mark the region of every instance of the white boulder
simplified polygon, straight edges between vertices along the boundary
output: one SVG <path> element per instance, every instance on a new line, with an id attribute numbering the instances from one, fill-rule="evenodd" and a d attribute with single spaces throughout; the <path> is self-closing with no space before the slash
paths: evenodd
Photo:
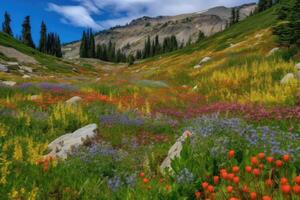
<path id="1" fill-rule="evenodd" d="M 16 82 L 12 81 L 1 81 L 1 83 L 7 86 L 8 86 L 12 87 L 16 85 Z"/>
<path id="2" fill-rule="evenodd" d="M 79 103 L 82 99 L 82 98 L 78 96 L 75 96 L 66 101 L 66 104 L 72 105 L 70 104 L 75 104 Z"/>
<path id="3" fill-rule="evenodd" d="M 51 151 L 47 156 L 58 157 L 56 158 L 66 159 L 69 153 L 70 154 L 71 153 L 73 148 L 83 145 L 84 141 L 89 138 L 93 138 L 96 136 L 97 132 L 97 125 L 95 124 L 91 124 L 79 129 L 72 133 L 66 134 L 56 139 L 49 144 L 48 147 Z"/>
<path id="4" fill-rule="evenodd" d="M 33 69 L 31 67 L 23 66 L 18 67 L 22 70 L 27 71 L 25 72 L 32 73 L 33 71 Z"/>
<path id="5" fill-rule="evenodd" d="M 281 49 L 277 47 L 276 47 L 274 48 L 273 49 L 269 51 L 268 56 L 271 56 L 272 55 L 279 50 Z"/>
<path id="6" fill-rule="evenodd" d="M 293 80 L 295 80 L 295 75 L 293 73 L 289 73 L 287 74 L 281 79 L 280 83 L 283 84 L 287 84 L 291 82 Z"/>
<path id="7" fill-rule="evenodd" d="M 199 64 L 202 64 L 207 62 L 211 60 L 211 57 L 204 57 L 200 62 Z"/>
<path id="8" fill-rule="evenodd" d="M 199 64 L 197 65 L 196 66 L 195 64 L 194 69 L 197 69 L 203 67 Z"/>
<path id="9" fill-rule="evenodd" d="M 4 65 L 0 64 L 0 72 L 9 72 L 8 68 Z"/>
<path id="10" fill-rule="evenodd" d="M 176 158 L 176 157 L 180 157 L 180 154 L 182 150 L 184 142 L 185 142 L 187 138 L 192 136 L 192 133 L 188 131 L 185 131 L 181 137 L 177 139 L 177 140 L 173 146 L 169 149 L 168 154 L 168 155 L 162 163 L 160 167 L 160 168 L 163 172 L 166 169 L 171 169 L 171 164 L 172 160 Z"/>
<path id="11" fill-rule="evenodd" d="M 25 79 L 32 78 L 28 75 L 23 75 L 22 78 Z"/>
<path id="12" fill-rule="evenodd" d="M 296 68 L 299 72 L 300 70 L 300 63 L 299 63 L 295 65 Z"/>

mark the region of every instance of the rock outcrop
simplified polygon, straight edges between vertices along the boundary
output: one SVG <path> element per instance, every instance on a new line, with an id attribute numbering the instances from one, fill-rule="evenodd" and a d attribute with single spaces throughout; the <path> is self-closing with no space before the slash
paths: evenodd
<path id="1" fill-rule="evenodd" d="M 168 152 L 168 156 L 165 158 L 160 167 L 161 170 L 163 171 L 167 169 L 171 170 L 171 164 L 172 160 L 176 158 L 176 157 L 180 157 L 180 154 L 182 150 L 184 142 L 185 142 L 187 138 L 192 136 L 192 133 L 188 131 L 185 131 L 181 137 L 177 139 L 177 140 L 174 145 L 170 148 Z"/>
<path id="2" fill-rule="evenodd" d="M 72 133 L 70 133 L 63 135 L 51 142 L 48 146 L 48 147 L 51 151 L 46 157 L 50 156 L 55 157 L 62 159 L 66 159 L 68 155 L 69 154 L 70 154 L 73 148 L 83 145 L 85 140 L 89 138 L 94 138 L 97 134 L 97 125 L 95 124 L 91 124 L 79 129 Z"/>

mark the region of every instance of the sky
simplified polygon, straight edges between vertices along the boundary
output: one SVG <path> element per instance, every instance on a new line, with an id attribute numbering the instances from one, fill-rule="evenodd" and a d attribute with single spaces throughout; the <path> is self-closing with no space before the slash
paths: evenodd
<path id="1" fill-rule="evenodd" d="M 7 11 L 11 16 L 12 21 L 11 25 L 13 30 L 14 35 L 21 35 L 21 25 L 25 16 L 29 15 L 31 18 L 32 36 L 35 42 L 38 43 L 41 22 L 44 21 L 46 23 L 48 32 L 55 32 L 59 34 L 63 43 L 65 43 L 80 39 L 82 34 L 82 31 L 88 28 L 91 28 L 95 31 L 101 31 L 117 25 L 124 25 L 134 19 L 144 16 L 149 16 L 151 17 L 167 15 L 174 15 L 202 11 L 215 6 L 223 6 L 230 7 L 248 3 L 255 2 L 255 0 L 0 0 L 0 21 L 2 24 L 4 12 Z"/>

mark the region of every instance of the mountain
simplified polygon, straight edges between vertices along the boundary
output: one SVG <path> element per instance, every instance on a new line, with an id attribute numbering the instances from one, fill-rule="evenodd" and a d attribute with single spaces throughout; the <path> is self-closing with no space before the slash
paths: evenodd
<path id="1" fill-rule="evenodd" d="M 172 16 L 144 17 L 131 21 L 130 23 L 124 26 L 119 26 L 97 33 L 95 38 L 96 44 L 108 43 L 110 40 L 116 44 L 116 49 L 121 48 L 126 54 L 135 53 L 136 50 L 143 49 L 146 37 L 149 36 L 153 39 L 158 34 L 161 43 L 166 36 L 176 35 L 177 39 L 180 43 L 186 43 L 190 38 L 193 42 L 196 40 L 200 29 L 207 37 L 225 29 L 230 20 L 232 8 L 228 8 L 223 6 L 219 6 L 203 11 L 194 13 Z M 63 48 L 64 57 L 69 58 L 79 58 L 79 52 L 80 42 L 77 41 L 66 45 Z M 255 10 L 256 4 L 246 4 L 234 8 L 240 10 L 240 19 L 243 20 Z"/>

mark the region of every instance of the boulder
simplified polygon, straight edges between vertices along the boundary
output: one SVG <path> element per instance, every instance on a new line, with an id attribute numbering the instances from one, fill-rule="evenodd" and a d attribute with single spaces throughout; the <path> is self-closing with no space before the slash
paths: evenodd
<path id="1" fill-rule="evenodd" d="M 192 90 L 195 91 L 198 89 L 198 85 L 194 86 Z"/>
<path id="2" fill-rule="evenodd" d="M 202 64 L 207 62 L 211 60 L 211 57 L 204 57 L 200 62 L 199 64 Z"/>
<path id="3" fill-rule="evenodd" d="M 4 65 L 2 64 L 0 64 L 0 72 L 9 72 L 8 68 Z"/>
<path id="4" fill-rule="evenodd" d="M 283 84 L 287 84 L 292 81 L 295 80 L 295 77 L 293 73 L 289 73 L 287 74 L 281 79 L 280 83 Z"/>
<path id="5" fill-rule="evenodd" d="M 38 95 L 32 95 L 30 98 L 30 100 L 36 100 L 40 98 L 40 96 Z"/>
<path id="6" fill-rule="evenodd" d="M 1 83 L 7 86 L 8 86 L 12 87 L 16 85 L 16 82 L 12 81 L 2 81 Z"/>
<path id="7" fill-rule="evenodd" d="M 199 63 L 198 65 L 196 65 L 195 64 L 194 69 L 198 69 L 202 67 Z"/>
<path id="8" fill-rule="evenodd" d="M 27 71 L 25 72 L 32 73 L 33 71 L 33 69 L 31 67 L 23 66 L 18 67 L 22 70 Z"/>
<path id="9" fill-rule="evenodd" d="M 18 70 L 19 68 L 19 63 L 17 62 L 7 62 L 6 65 L 7 63 L 7 68 L 11 70 Z"/>
<path id="10" fill-rule="evenodd" d="M 177 140 L 174 145 L 170 148 L 168 152 L 168 156 L 165 158 L 160 167 L 161 170 L 164 171 L 166 169 L 170 170 L 171 168 L 171 164 L 172 160 L 176 158 L 176 157 L 180 157 L 180 154 L 182 150 L 184 142 L 185 142 L 188 137 L 192 136 L 192 133 L 188 131 L 185 131 L 181 137 L 177 139 Z"/>
<path id="11" fill-rule="evenodd" d="M 295 65 L 296 68 L 299 72 L 300 70 L 300 63 L 299 63 Z"/>
<path id="12" fill-rule="evenodd" d="M 28 75 L 23 75 L 22 78 L 25 79 L 32 78 Z"/>
<path id="13" fill-rule="evenodd" d="M 271 56 L 272 55 L 279 50 L 281 49 L 277 47 L 276 47 L 274 48 L 273 49 L 269 51 L 268 56 Z"/>
<path id="14" fill-rule="evenodd" d="M 72 152 L 72 149 L 83 145 L 85 140 L 89 138 L 94 138 L 97 134 L 97 125 L 95 124 L 91 124 L 79 129 L 72 133 L 65 134 L 51 142 L 48 146 L 48 147 L 51 151 L 47 156 L 58 157 L 56 158 L 66 159 L 68 155 Z"/>
<path id="15" fill-rule="evenodd" d="M 82 99 L 82 98 L 78 96 L 75 96 L 66 101 L 66 104 L 75 104 L 79 103 Z"/>

